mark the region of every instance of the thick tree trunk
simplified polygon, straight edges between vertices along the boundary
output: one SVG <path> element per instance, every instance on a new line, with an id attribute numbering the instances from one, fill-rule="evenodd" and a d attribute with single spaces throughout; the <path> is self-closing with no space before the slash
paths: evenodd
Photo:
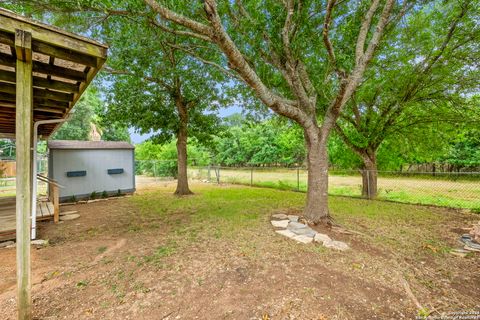
<path id="1" fill-rule="evenodd" d="M 188 134 L 187 130 L 188 120 L 188 113 L 187 106 L 181 101 L 176 101 L 176 104 L 179 115 L 179 127 L 177 135 L 177 167 L 178 171 L 177 180 L 177 187 L 175 193 L 177 195 L 188 195 L 193 194 L 190 190 L 188 185 L 187 164 L 187 140 Z"/>
<path id="2" fill-rule="evenodd" d="M 376 152 L 369 154 L 368 155 L 366 151 L 362 156 L 363 163 L 362 178 L 362 197 L 369 199 L 373 199 L 377 197 L 378 190 L 377 187 L 378 173 L 377 171 Z"/>
<path id="3" fill-rule="evenodd" d="M 320 131 L 318 128 L 310 127 L 304 131 L 307 148 L 308 183 L 307 188 L 307 200 L 304 215 L 310 222 L 315 224 L 322 223 L 330 224 L 330 218 L 328 206 L 328 162 L 327 139 L 321 137 Z"/>

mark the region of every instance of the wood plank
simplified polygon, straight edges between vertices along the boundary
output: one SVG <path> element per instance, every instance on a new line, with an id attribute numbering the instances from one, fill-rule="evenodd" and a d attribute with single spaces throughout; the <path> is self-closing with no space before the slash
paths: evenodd
<path id="1" fill-rule="evenodd" d="M 48 79 L 34 76 L 33 79 L 33 85 L 34 87 L 50 89 L 72 93 L 77 93 L 79 90 L 78 85 L 71 83 L 55 80 Z M 1 82 L 6 82 L 15 83 L 16 79 L 15 72 L 3 70 L 0 70 L 0 81 L 0 85 L 4 85 Z"/>
<path id="2" fill-rule="evenodd" d="M 16 65 L 16 58 L 9 54 L 8 54 L 1 52 L 0 53 L 0 65 L 11 67 L 15 67 Z"/>
<path id="3" fill-rule="evenodd" d="M 0 43 L 6 44 L 7 45 L 11 47 L 14 46 L 15 42 L 15 38 L 14 34 L 2 32 L 0 32 Z"/>
<path id="4" fill-rule="evenodd" d="M 51 183 L 52 187 L 53 195 L 52 199 L 53 203 L 52 206 L 54 218 L 54 223 L 58 223 L 59 221 L 60 210 L 59 199 L 59 186 Z"/>
<path id="5" fill-rule="evenodd" d="M 33 71 L 35 72 L 44 74 L 72 80 L 84 82 L 87 78 L 84 72 L 72 69 L 62 67 L 36 61 L 33 64 Z"/>
<path id="6" fill-rule="evenodd" d="M 51 202 L 46 202 L 46 203 L 49 213 L 50 216 L 54 216 L 55 208 L 54 209 L 54 204 Z"/>
<path id="7" fill-rule="evenodd" d="M 42 89 L 34 88 L 33 93 L 34 98 L 39 98 L 63 102 L 68 102 L 72 101 L 74 97 L 73 94 Z M 0 89 L 0 93 L 5 93 L 10 95 L 8 96 L 0 94 L 0 100 L 3 100 L 3 96 L 4 97 L 12 99 L 12 98 L 16 91 L 16 85 L 8 83 L 1 83 Z"/>
<path id="8" fill-rule="evenodd" d="M 42 206 L 40 202 L 37 202 L 36 207 L 37 205 L 37 216 L 41 217 L 43 215 L 42 212 Z"/>
<path id="9" fill-rule="evenodd" d="M 37 41 L 33 41 L 32 47 L 34 52 L 42 53 L 49 56 L 54 57 L 92 67 L 97 67 L 98 62 L 97 61 L 97 57 L 92 56 L 79 53 L 69 49 L 57 47 L 41 42 Z"/>
<path id="10" fill-rule="evenodd" d="M 32 311 L 31 286 L 31 271 L 30 238 L 32 203 L 32 154 L 33 100 L 32 61 L 30 60 L 25 61 L 17 60 L 16 67 L 17 82 L 16 91 L 16 207 L 16 233 L 17 267 L 17 301 L 18 319 L 31 319 Z M 28 49 L 31 48 L 31 34 L 29 37 L 25 31 L 17 30 L 15 38 L 16 45 L 25 49 L 23 58 L 28 58 Z"/>
<path id="11" fill-rule="evenodd" d="M 69 108 L 70 104 L 68 102 L 51 100 L 42 98 L 34 97 L 34 106 L 45 107 L 50 107 L 56 109 L 61 109 L 64 111 Z M 12 110 L 15 110 L 15 95 L 3 93 L 0 93 L 0 107 L 7 108 L 12 108 Z"/>
<path id="12" fill-rule="evenodd" d="M 6 197 L 4 198 L 0 198 L 0 240 L 6 240 L 15 239 L 16 219 L 15 213 L 16 201 L 16 197 Z M 41 221 L 51 219 L 52 215 L 45 216 L 37 215 L 37 221 Z M 48 201 L 47 206 L 51 209 L 54 205 Z M 37 207 L 40 203 L 38 201 Z"/>
<path id="13" fill-rule="evenodd" d="M 99 59 L 99 67 L 97 68 L 87 68 L 86 71 L 87 77 L 86 82 L 82 83 L 79 84 L 80 89 L 78 94 L 74 94 L 74 99 L 70 107 L 67 111 L 68 114 L 75 104 L 80 98 L 83 93 L 96 75 L 105 62 L 107 60 L 105 59 Z M 52 135 L 60 128 L 61 124 L 57 124 L 51 134 Z"/>
<path id="14" fill-rule="evenodd" d="M 67 32 L 63 30 L 35 21 L 28 19 L 7 11 L 0 9 L 0 29 L 7 33 L 15 33 L 16 28 L 31 33 L 33 39 L 38 40 L 51 45 L 67 49 L 73 50 L 77 52 L 101 58 L 106 58 L 107 50 L 107 46 L 104 45 L 87 38 Z"/>
<path id="15" fill-rule="evenodd" d="M 68 68 L 52 65 L 34 60 L 33 65 L 33 71 L 39 73 L 58 77 L 82 82 L 86 81 L 86 76 L 84 72 Z M 11 67 L 15 67 L 15 58 L 11 55 L 0 52 L 0 65 Z"/>

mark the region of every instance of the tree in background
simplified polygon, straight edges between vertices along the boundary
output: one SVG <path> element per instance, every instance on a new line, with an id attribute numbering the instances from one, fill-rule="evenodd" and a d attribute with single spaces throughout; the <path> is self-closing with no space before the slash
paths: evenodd
<path id="1" fill-rule="evenodd" d="M 452 170 L 455 166 L 459 170 L 460 168 L 464 168 L 472 170 L 477 170 L 480 166 L 480 130 L 477 128 L 472 128 L 460 133 L 454 140 L 449 151 L 446 155 L 441 158 L 442 161 L 452 165 Z"/>
<path id="2" fill-rule="evenodd" d="M 101 134 L 104 141 L 130 141 L 130 137 L 127 128 L 114 122 L 110 123 L 100 116 L 105 110 L 105 106 L 103 102 L 100 98 L 97 89 L 91 86 L 84 93 L 73 109 L 71 116 L 57 131 L 52 137 L 53 140 L 81 140 L 85 141 L 92 140 L 91 133 L 93 128 Z"/>
<path id="3" fill-rule="evenodd" d="M 230 166 L 275 166 L 279 165 L 283 166 L 302 165 L 305 160 L 305 146 L 303 142 L 302 132 L 298 126 L 283 119 L 276 117 L 260 122 L 255 122 L 244 118 L 237 114 L 229 117 L 225 122 L 229 125 L 228 129 L 215 137 L 212 152 L 212 160 L 218 164 Z"/>
<path id="4" fill-rule="evenodd" d="M 470 1 L 434 2 L 409 16 L 394 30 L 390 30 L 378 55 L 366 75 L 366 79 L 348 104 L 335 128 L 338 135 L 362 160 L 363 184 L 362 194 L 366 197 L 373 198 L 377 195 L 377 152 L 386 139 L 411 146 L 416 142 L 421 143 L 427 141 L 433 146 L 446 136 L 441 133 L 460 123 L 464 125 L 472 120 L 472 115 L 480 113 L 480 107 L 467 97 L 480 89 L 480 67 L 479 60 L 475 58 L 480 55 L 479 41 L 480 29 L 478 21 L 480 2 Z M 445 145 L 449 141 L 442 141 Z"/>
<path id="5" fill-rule="evenodd" d="M 135 157 L 137 161 L 136 168 L 136 174 L 144 174 L 157 176 L 177 178 L 178 173 L 177 160 L 177 151 L 175 142 L 171 142 L 163 145 L 155 144 L 151 139 L 140 144 L 136 145 L 135 153 Z M 188 165 L 199 166 L 206 166 L 210 164 L 210 154 L 200 145 L 193 139 L 186 149 L 189 155 L 188 161 Z"/>
<path id="6" fill-rule="evenodd" d="M 14 159 L 16 154 L 16 149 L 15 144 L 12 140 L 6 139 L 0 139 L 0 157 L 3 158 Z"/>

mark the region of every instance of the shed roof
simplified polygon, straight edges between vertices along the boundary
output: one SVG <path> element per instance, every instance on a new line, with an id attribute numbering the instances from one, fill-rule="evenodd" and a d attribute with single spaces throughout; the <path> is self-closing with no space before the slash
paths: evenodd
<path id="1" fill-rule="evenodd" d="M 103 65 L 107 57 L 107 46 L 97 42 L 21 16 L 7 10 L 0 8 L 0 137 L 13 138 L 15 133 L 16 83 L 16 66 L 17 58 L 26 54 L 16 42 L 16 32 L 21 31 L 26 32 L 31 35 L 31 57 L 33 64 L 33 121 L 52 119 L 65 119 L 88 85 Z M 59 124 L 49 124 L 39 127 L 39 135 L 48 137 L 58 128 Z"/>
<path id="2" fill-rule="evenodd" d="M 72 150 L 91 149 L 134 149 L 133 145 L 127 142 L 121 141 L 87 141 L 65 140 L 52 140 L 48 142 L 48 149 L 68 149 Z"/>

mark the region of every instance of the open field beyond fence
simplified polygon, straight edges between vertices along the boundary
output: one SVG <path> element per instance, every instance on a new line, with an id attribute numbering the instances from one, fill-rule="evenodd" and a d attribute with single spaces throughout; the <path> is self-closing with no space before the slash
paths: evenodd
<path id="1" fill-rule="evenodd" d="M 429 173 L 399 173 L 379 172 L 378 185 L 378 199 L 400 202 L 480 210 L 480 173 L 456 173 L 452 174 L 440 173 L 433 174 Z M 267 187 L 305 192 L 307 187 L 307 173 L 306 169 L 264 168 L 215 168 L 190 168 L 189 173 L 192 178 L 202 180 L 208 180 L 214 182 L 240 184 Z M 330 173 L 329 182 L 329 194 L 344 196 L 361 197 L 362 183 L 362 178 L 359 172 L 351 171 Z"/>

